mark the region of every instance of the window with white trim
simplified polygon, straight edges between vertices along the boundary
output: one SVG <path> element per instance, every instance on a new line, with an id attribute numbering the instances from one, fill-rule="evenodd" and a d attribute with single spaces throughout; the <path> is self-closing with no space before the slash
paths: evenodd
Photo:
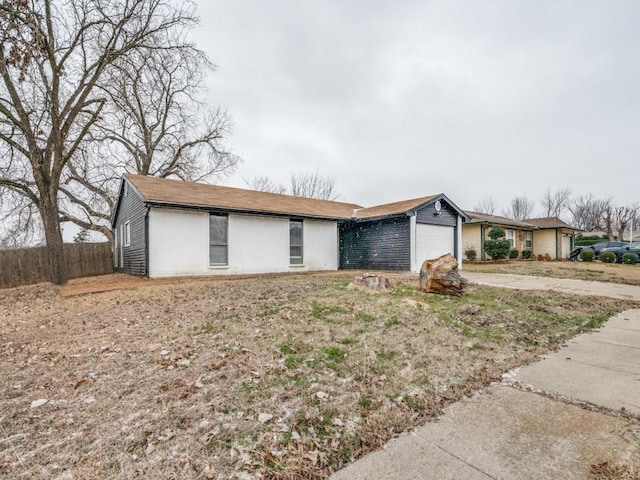
<path id="1" fill-rule="evenodd" d="M 228 216 L 219 214 L 210 214 L 209 219 L 209 228 L 210 232 L 209 247 L 209 264 L 212 266 L 224 266 L 228 265 Z"/>
<path id="2" fill-rule="evenodd" d="M 524 248 L 527 249 L 532 249 L 533 245 L 533 232 L 529 231 L 525 231 L 524 234 L 524 244 L 525 242 Z"/>
<path id="3" fill-rule="evenodd" d="M 303 222 L 300 220 L 290 220 L 290 265 L 299 265 L 303 264 Z"/>
<path id="4" fill-rule="evenodd" d="M 130 223 L 128 220 L 126 223 L 125 221 L 124 241 L 124 246 L 130 246 Z"/>
<path id="5" fill-rule="evenodd" d="M 505 237 L 507 241 L 509 241 L 511 247 L 513 248 L 515 245 L 515 234 L 514 230 L 511 229 L 507 229 L 505 232 Z"/>

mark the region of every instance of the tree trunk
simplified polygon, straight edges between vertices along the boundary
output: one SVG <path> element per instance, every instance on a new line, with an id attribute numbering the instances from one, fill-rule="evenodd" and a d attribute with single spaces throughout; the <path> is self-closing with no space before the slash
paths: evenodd
<path id="1" fill-rule="evenodd" d="M 43 223 L 46 241 L 50 281 L 54 284 L 59 285 L 65 285 L 68 281 L 65 261 L 62 235 L 60 227 L 57 199 L 55 201 L 43 196 L 40 207 L 40 212 Z"/>

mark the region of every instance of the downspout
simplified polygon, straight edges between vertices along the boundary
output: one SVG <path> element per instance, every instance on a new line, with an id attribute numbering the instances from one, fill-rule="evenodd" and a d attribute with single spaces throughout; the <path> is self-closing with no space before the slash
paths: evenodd
<path id="1" fill-rule="evenodd" d="M 480 238 L 481 252 L 481 258 L 479 258 L 483 261 L 485 260 L 484 241 L 485 236 L 484 233 L 485 229 L 485 225 L 482 225 L 481 223 L 480 227 L 481 239 Z"/>
<path id="2" fill-rule="evenodd" d="M 556 229 L 556 252 L 555 254 L 556 260 L 559 260 L 559 238 L 560 236 L 560 241 L 562 240 L 561 233 L 560 229 Z"/>
<path id="3" fill-rule="evenodd" d="M 146 210 L 144 223 L 145 233 L 145 272 L 143 272 L 143 276 L 149 277 L 150 266 L 149 265 L 149 216 L 150 208 L 148 204 L 146 206 Z"/>

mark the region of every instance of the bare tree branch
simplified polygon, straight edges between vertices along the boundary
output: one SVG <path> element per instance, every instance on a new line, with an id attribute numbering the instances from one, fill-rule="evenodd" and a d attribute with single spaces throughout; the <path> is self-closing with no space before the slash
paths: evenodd
<path id="1" fill-rule="evenodd" d="M 521 196 L 517 197 L 514 197 L 511 201 L 509 208 L 503 212 L 503 216 L 516 220 L 523 220 L 531 217 L 533 213 L 534 209 L 534 202 L 530 200 L 525 196 Z"/>
<path id="2" fill-rule="evenodd" d="M 496 212 L 496 206 L 492 197 L 487 197 L 480 202 L 474 207 L 474 211 L 481 213 L 492 215 Z"/>
<path id="3" fill-rule="evenodd" d="M 541 202 L 540 200 L 544 216 L 549 217 L 555 217 L 559 218 L 568 210 L 571 198 L 571 190 L 567 188 L 564 188 L 552 193 L 550 188 L 547 188 L 543 195 Z"/>

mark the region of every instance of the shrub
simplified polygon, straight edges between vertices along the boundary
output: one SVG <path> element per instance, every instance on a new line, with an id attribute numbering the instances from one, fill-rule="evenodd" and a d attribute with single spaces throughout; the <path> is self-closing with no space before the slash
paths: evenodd
<path id="1" fill-rule="evenodd" d="M 509 257 L 510 259 L 514 259 L 518 258 L 519 254 L 519 252 L 517 249 L 513 248 L 509 250 Z"/>
<path id="2" fill-rule="evenodd" d="M 467 260 L 471 261 L 475 260 L 477 256 L 477 252 L 476 251 L 473 247 L 469 247 L 464 252 L 467 259 Z"/>
<path id="3" fill-rule="evenodd" d="M 622 263 L 627 264 L 633 265 L 637 264 L 640 260 L 640 256 L 638 254 L 629 252 L 630 253 L 624 253 L 622 256 Z"/>
<path id="4" fill-rule="evenodd" d="M 614 263 L 616 259 L 616 254 L 612 252 L 601 252 L 599 256 L 600 261 L 604 263 Z"/>
<path id="5" fill-rule="evenodd" d="M 580 252 L 579 256 L 581 260 L 587 262 L 591 262 L 594 260 L 595 254 L 593 250 L 584 250 Z"/>
<path id="6" fill-rule="evenodd" d="M 509 252 L 511 248 L 509 241 L 503 239 L 506 233 L 502 229 L 495 227 L 489 231 L 490 240 L 485 241 L 485 252 L 490 255 L 493 260 L 498 260 L 505 259 L 509 256 Z"/>
<path id="7" fill-rule="evenodd" d="M 532 258 L 533 254 L 532 250 L 523 250 L 521 255 L 523 259 L 527 259 Z"/>

